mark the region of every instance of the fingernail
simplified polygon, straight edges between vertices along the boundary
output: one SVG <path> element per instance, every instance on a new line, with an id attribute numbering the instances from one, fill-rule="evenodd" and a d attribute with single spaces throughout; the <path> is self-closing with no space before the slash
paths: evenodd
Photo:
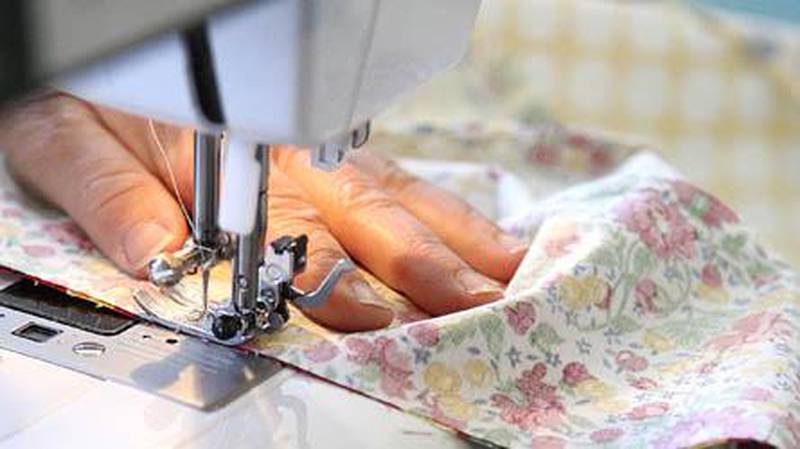
<path id="1" fill-rule="evenodd" d="M 518 238 L 508 234 L 502 233 L 496 239 L 499 245 L 507 250 L 510 254 L 515 255 L 522 253 L 527 251 L 529 247 L 528 243 Z"/>
<path id="2" fill-rule="evenodd" d="M 482 299 L 496 299 L 502 296 L 504 291 L 503 286 L 497 282 L 471 269 L 463 269 L 456 274 L 456 279 L 466 293 L 472 296 Z"/>
<path id="3" fill-rule="evenodd" d="M 359 303 L 370 307 L 381 313 L 386 315 L 386 319 L 391 320 L 394 315 L 393 311 L 386 307 L 385 303 L 380 297 L 366 282 L 358 280 L 350 283 L 350 287 L 354 297 Z"/>
<path id="4" fill-rule="evenodd" d="M 152 222 L 145 222 L 135 226 L 127 232 L 124 238 L 124 253 L 129 265 L 135 269 L 142 268 L 154 257 L 161 252 L 171 243 L 174 238 L 173 233 L 162 225 Z"/>
<path id="5" fill-rule="evenodd" d="M 385 308 L 385 304 L 375 291 L 365 281 L 357 280 L 350 283 L 350 287 L 355 298 L 358 302 L 363 304 L 381 307 Z"/>

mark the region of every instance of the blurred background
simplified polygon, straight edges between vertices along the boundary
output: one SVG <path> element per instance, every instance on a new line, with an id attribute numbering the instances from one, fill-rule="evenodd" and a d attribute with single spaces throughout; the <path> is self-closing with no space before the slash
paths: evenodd
<path id="1" fill-rule="evenodd" d="M 387 120 L 423 120 L 435 123 L 484 123 L 505 122 L 531 124 L 555 121 L 641 142 L 660 154 L 696 183 L 732 205 L 761 235 L 763 240 L 800 268 L 800 48 L 800 3 L 796 0 L 753 1 L 747 0 L 649 1 L 573 0 L 484 0 L 470 52 L 459 68 L 439 78 L 389 113 Z"/>

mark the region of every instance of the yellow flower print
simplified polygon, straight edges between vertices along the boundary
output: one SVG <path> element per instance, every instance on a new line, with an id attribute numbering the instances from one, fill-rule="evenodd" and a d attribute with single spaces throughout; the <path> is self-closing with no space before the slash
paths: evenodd
<path id="1" fill-rule="evenodd" d="M 660 372 L 665 374 L 674 375 L 681 374 L 694 368 L 702 363 L 702 358 L 687 358 L 678 360 L 672 363 L 666 364 L 657 368 Z"/>
<path id="2" fill-rule="evenodd" d="M 595 399 L 603 399 L 612 397 L 614 394 L 614 389 L 607 384 L 595 379 L 587 379 L 576 386 L 576 392 L 580 395 L 589 397 Z"/>
<path id="3" fill-rule="evenodd" d="M 629 409 L 631 405 L 629 401 L 624 399 L 613 397 L 605 398 L 593 403 L 595 404 L 593 405 L 599 409 L 608 413 L 620 413 L 624 411 Z"/>
<path id="4" fill-rule="evenodd" d="M 449 417 L 461 421 L 469 421 L 473 419 L 477 413 L 474 405 L 467 402 L 457 395 L 443 395 L 438 398 L 438 404 L 443 413 Z"/>
<path id="5" fill-rule="evenodd" d="M 592 305 L 597 305 L 602 307 L 610 292 L 610 285 L 603 279 L 594 275 L 583 277 L 568 276 L 560 280 L 559 287 L 559 293 L 564 303 L 571 309 L 576 310 L 580 310 Z"/>
<path id="6" fill-rule="evenodd" d="M 111 271 L 107 260 L 101 258 L 95 257 L 88 258 L 82 259 L 76 262 L 78 268 L 92 273 L 94 276 L 99 278 L 106 274 L 113 274 L 112 269 Z"/>
<path id="7" fill-rule="evenodd" d="M 6 237 L 15 237 L 19 236 L 23 234 L 22 229 L 18 226 L 13 224 L 0 222 L 0 235 Z"/>
<path id="8" fill-rule="evenodd" d="M 591 160 L 590 159 L 590 153 L 586 151 L 579 151 L 572 149 L 569 151 L 563 151 L 562 158 L 564 168 L 572 172 L 583 173 L 587 172 L 590 167 Z"/>
<path id="9" fill-rule="evenodd" d="M 644 335 L 643 340 L 644 345 L 654 351 L 659 352 L 667 351 L 673 348 L 674 346 L 673 342 L 669 339 L 658 332 L 651 329 L 646 331 Z"/>
<path id="10" fill-rule="evenodd" d="M 423 377 L 426 385 L 434 391 L 443 395 L 458 393 L 461 387 L 461 379 L 457 373 L 440 362 L 434 362 L 425 369 Z"/>
<path id="11" fill-rule="evenodd" d="M 774 310 L 775 307 L 792 304 L 793 305 L 800 305 L 800 295 L 788 289 L 779 289 L 762 296 L 759 300 L 755 302 L 755 306 L 757 306 L 758 310 Z"/>
<path id="12" fill-rule="evenodd" d="M 727 304 L 729 300 L 729 295 L 727 291 L 724 287 L 715 287 L 704 284 L 700 284 L 697 291 L 699 300 L 715 304 Z"/>
<path id="13" fill-rule="evenodd" d="M 490 381 L 491 372 L 486 362 L 480 359 L 474 358 L 466 362 L 464 366 L 464 377 L 469 384 L 476 387 L 485 387 Z"/>

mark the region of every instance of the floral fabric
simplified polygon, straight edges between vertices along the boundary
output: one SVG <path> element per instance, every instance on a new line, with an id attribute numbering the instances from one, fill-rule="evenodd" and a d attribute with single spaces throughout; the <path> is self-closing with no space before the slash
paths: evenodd
<path id="1" fill-rule="evenodd" d="M 421 128 L 405 134 L 377 133 L 376 139 L 403 143 L 411 153 L 437 140 L 447 142 L 441 147 L 492 151 L 494 140 L 510 142 L 507 157 L 524 161 L 527 177 L 511 182 L 500 168 L 447 171 L 446 166 L 427 166 L 429 178 L 455 189 L 477 178 L 483 187 L 468 196 L 514 232 L 531 239 L 532 247 L 501 300 L 486 306 L 432 319 L 387 288 L 375 283 L 397 313 L 398 320 L 388 329 L 360 334 L 338 334 L 315 325 L 296 312 L 285 331 L 250 344 L 250 348 L 480 440 L 507 447 L 561 448 L 586 446 L 675 448 L 749 438 L 781 447 L 800 446 L 800 304 L 795 274 L 770 251 L 759 245 L 734 211 L 674 173 L 669 167 L 650 155 L 635 155 L 614 169 L 589 163 L 574 171 L 554 163 L 593 151 L 607 155 L 599 160 L 619 160 L 632 149 L 558 127 L 561 138 L 547 140 L 545 129 L 517 131 L 512 135 L 465 134 Z M 69 289 L 73 293 L 138 313 L 130 293 L 146 284 L 127 278 L 101 256 L 66 217 L 33 206 L 9 185 L 0 195 L 0 265 Z M 510 210 L 490 206 L 507 200 L 509 183 L 529 195 L 529 201 Z M 217 269 L 212 284 L 212 298 L 222 298 L 228 288 L 225 269 Z M 539 154 L 542 142 L 548 142 L 553 158 L 528 160 L 526 154 Z M 190 279 L 183 288 L 190 294 L 199 290 L 197 279 Z M 558 184 L 552 173 L 567 187 L 541 198 Z"/>

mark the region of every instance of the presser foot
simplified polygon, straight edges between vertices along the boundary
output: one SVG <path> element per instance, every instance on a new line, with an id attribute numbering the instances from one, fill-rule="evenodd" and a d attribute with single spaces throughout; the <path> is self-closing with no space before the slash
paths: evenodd
<path id="1" fill-rule="evenodd" d="M 233 253 L 233 245 L 232 240 L 228 234 L 220 233 L 216 243 L 212 246 L 204 246 L 197 243 L 190 237 L 181 249 L 175 252 L 160 254 L 150 261 L 148 265 L 148 277 L 151 283 L 158 287 L 171 287 L 177 285 L 185 276 L 194 274 L 199 270 L 207 271 L 223 260 L 229 260 Z"/>
<path id="2" fill-rule="evenodd" d="M 267 248 L 263 262 L 259 269 L 259 286 L 255 305 L 250 311 L 244 312 L 229 298 L 220 302 L 205 303 L 187 290 L 180 282 L 172 284 L 154 284 L 138 290 L 134 293 L 134 300 L 151 321 L 176 331 L 225 345 L 236 346 L 247 342 L 258 336 L 280 330 L 289 320 L 289 301 L 303 308 L 317 307 L 325 303 L 341 277 L 356 268 L 349 259 L 340 259 L 315 291 L 305 292 L 292 285 L 295 276 L 304 270 L 306 263 L 306 253 L 307 237 L 303 235 L 296 238 L 286 236 L 273 241 Z"/>

